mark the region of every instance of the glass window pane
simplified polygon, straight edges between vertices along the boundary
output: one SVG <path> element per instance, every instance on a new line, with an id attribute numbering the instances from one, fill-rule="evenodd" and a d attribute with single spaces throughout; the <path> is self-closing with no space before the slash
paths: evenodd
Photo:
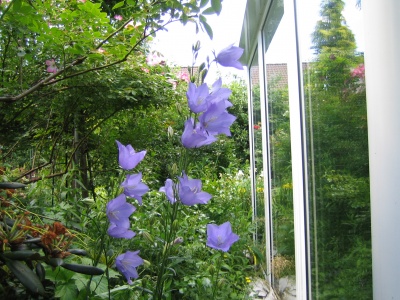
<path id="1" fill-rule="evenodd" d="M 259 77 L 259 69 L 257 52 L 256 50 L 250 69 L 250 77 L 252 109 L 252 120 L 253 152 L 253 181 L 254 185 L 253 204 L 255 231 L 255 240 L 261 249 L 265 249 L 266 242 L 265 225 L 264 192 L 263 194 L 264 184 L 262 179 L 263 169 L 262 138 L 261 121 L 261 99 Z"/>
<path id="2" fill-rule="evenodd" d="M 310 0 L 304 0 L 299 3 L 300 44 L 302 45 L 308 159 L 310 234 L 311 245 L 312 291 L 313 299 L 372 299 L 371 241 L 370 220 L 367 120 L 362 43 L 361 10 L 355 6 L 356 1 L 324 0 L 320 3 Z"/>
<path id="3" fill-rule="evenodd" d="M 270 195 L 271 207 L 273 248 L 271 252 L 272 270 L 272 276 L 275 292 L 283 299 L 292 299 L 296 297 L 295 262 L 294 229 L 293 198 L 291 163 L 290 125 L 288 89 L 287 54 L 287 46 L 285 42 L 285 31 L 291 23 L 284 14 L 284 0 L 273 1 L 262 32 L 265 52 L 264 58 L 266 71 L 266 87 L 268 104 L 267 111 L 270 165 L 269 169 L 270 183 Z"/>

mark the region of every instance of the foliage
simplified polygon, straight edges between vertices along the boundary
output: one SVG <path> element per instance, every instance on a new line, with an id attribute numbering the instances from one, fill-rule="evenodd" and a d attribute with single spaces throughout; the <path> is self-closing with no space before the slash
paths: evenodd
<path id="1" fill-rule="evenodd" d="M 175 223 L 168 223 L 168 216 L 173 216 L 173 209 L 159 192 L 150 192 L 132 218 L 137 236 L 134 240 L 113 240 L 106 235 L 108 224 L 105 212 L 106 203 L 120 192 L 120 184 L 123 173 L 118 169 L 115 139 L 125 144 L 132 140 L 138 150 L 148 149 L 148 160 L 142 163 L 144 180 L 154 191 L 172 173 L 180 151 L 179 138 L 187 110 L 184 95 L 187 83 L 176 76 L 176 71 L 165 65 L 161 53 L 149 53 L 148 43 L 155 34 L 173 22 L 195 22 L 197 30 L 205 30 L 212 38 L 212 30 L 207 23 L 206 15 L 221 13 L 221 0 L 159 1 L 35 1 L 13 0 L 0 3 L 0 44 L 1 60 L 0 86 L 1 144 L 1 181 L 21 181 L 28 185 L 22 193 L 9 189 L 1 190 L 2 215 L 0 221 L 2 228 L 0 259 L 2 293 L 23 298 L 35 297 L 39 294 L 47 298 L 72 299 L 147 299 L 160 281 L 163 298 L 186 299 L 208 297 L 242 299 L 247 292 L 247 277 L 253 272 L 252 255 L 257 251 L 251 243 L 252 229 L 249 208 L 249 179 L 247 175 L 235 176 L 239 169 L 247 169 L 248 141 L 246 90 L 243 82 L 231 82 L 233 110 L 238 122 L 232 127 L 233 139 L 222 138 L 203 152 L 194 148 L 191 154 L 194 162 L 188 170 L 194 175 L 207 178 L 204 189 L 217 195 L 209 207 L 182 207 L 179 211 L 181 219 L 176 246 L 166 232 L 167 227 L 175 230 Z M 232 218 L 232 228 L 241 237 L 228 254 L 220 255 L 205 247 L 205 224 L 225 222 L 227 217 Z M 130 285 L 113 269 L 117 256 L 129 249 L 140 249 L 146 264 L 140 270 L 140 277 Z M 211 64 L 203 68 L 203 79 Z M 160 262 L 165 262 L 166 269 L 160 270 Z M 228 54 L 223 63 L 230 64 Z M 9 219 L 17 225 L 7 225 Z M 31 214 L 23 217 L 23 211 Z"/>
<path id="2" fill-rule="evenodd" d="M 313 277 L 317 282 L 314 286 L 314 293 L 322 298 L 327 299 L 333 296 L 345 299 L 360 298 L 372 298 L 371 242 L 370 215 L 367 123 L 366 100 L 364 82 L 363 56 L 356 52 L 355 40 L 342 15 L 344 4 L 341 0 L 322 1 L 321 10 L 322 20 L 317 23 L 313 37 L 314 46 L 318 54 L 317 59 L 306 67 L 305 74 L 310 80 L 306 87 L 305 99 L 312 99 L 306 103 L 306 110 L 309 115 L 307 137 L 313 142 L 309 144 L 308 151 L 312 157 L 310 164 L 311 192 L 310 212 L 313 217 L 310 222 L 313 252 L 316 272 Z M 364 253 L 355 259 L 356 254 Z"/>

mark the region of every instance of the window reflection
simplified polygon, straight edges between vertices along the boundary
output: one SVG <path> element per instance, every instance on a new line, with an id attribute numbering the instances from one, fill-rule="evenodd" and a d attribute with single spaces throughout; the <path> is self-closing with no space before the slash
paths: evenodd
<path id="1" fill-rule="evenodd" d="M 289 107 L 287 58 L 285 46 L 285 29 L 288 25 L 284 10 L 283 0 L 273 2 L 270 11 L 270 16 L 263 28 L 263 41 L 265 52 L 266 85 L 268 105 L 267 112 L 270 161 L 270 197 L 271 205 L 273 248 L 271 254 L 273 284 L 275 291 L 281 299 L 292 299 L 296 298 L 295 257 L 294 228 L 293 197 L 291 162 L 290 124 Z"/>
<path id="2" fill-rule="evenodd" d="M 369 185 L 367 123 L 366 101 L 364 79 L 363 54 L 357 51 L 357 45 L 355 37 L 344 17 L 345 2 L 340 0 L 330 0 L 321 2 L 319 17 L 315 20 L 312 32 L 302 32 L 300 38 L 309 41 L 311 36 L 311 45 L 314 55 L 309 63 L 303 64 L 308 156 L 310 225 L 312 280 L 312 293 L 314 299 L 372 299 L 372 287 Z M 300 22 L 310 16 L 305 12 L 300 18 Z M 312 1 L 308 0 L 300 5 L 312 5 Z M 355 5 L 350 2 L 346 5 Z"/>
<path id="3" fill-rule="evenodd" d="M 262 250 L 266 244 L 265 221 L 264 196 L 263 169 L 262 135 L 261 106 L 259 74 L 259 68 L 257 54 L 257 50 L 250 68 L 250 75 L 252 110 L 252 126 L 253 154 L 253 183 L 254 187 L 253 202 L 253 206 L 255 230 L 255 240 Z"/>

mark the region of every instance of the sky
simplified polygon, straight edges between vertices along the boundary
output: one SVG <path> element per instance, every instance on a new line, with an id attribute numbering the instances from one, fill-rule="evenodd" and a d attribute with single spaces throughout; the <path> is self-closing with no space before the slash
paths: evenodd
<path id="1" fill-rule="evenodd" d="M 166 59 L 168 63 L 180 66 L 192 66 L 192 55 L 191 48 L 199 39 L 201 42 L 201 48 L 196 65 L 200 65 L 208 57 L 213 58 L 213 49 L 216 53 L 233 43 L 237 47 L 239 44 L 246 2 L 245 0 L 224 0 L 222 4 L 222 10 L 219 16 L 213 15 L 206 16 L 209 24 L 213 30 L 213 40 L 210 40 L 207 33 L 200 31 L 196 36 L 195 25 L 189 23 L 185 26 L 177 22 L 167 27 L 168 32 L 165 31 L 158 33 L 155 39 L 153 48 L 161 52 Z M 236 74 L 245 73 L 232 68 L 221 68 L 213 64 L 211 68 L 209 77 L 214 80 L 217 72 L 221 72 L 222 76 L 228 76 L 228 74 Z"/>
<path id="2" fill-rule="evenodd" d="M 168 31 L 160 32 L 154 40 L 153 49 L 156 49 L 163 54 L 169 64 L 180 66 L 185 66 L 192 65 L 192 56 L 191 47 L 200 39 L 202 48 L 196 66 L 204 62 L 207 56 L 213 57 L 212 51 L 218 52 L 222 49 L 232 44 L 238 46 L 239 44 L 245 9 L 247 0 L 224 0 L 222 3 L 222 10 L 220 15 L 207 16 L 207 20 L 214 32 L 214 37 L 211 41 L 207 34 L 201 31 L 196 35 L 194 25 L 188 23 L 185 27 L 179 23 L 169 24 Z M 302 34 L 307 36 L 302 38 L 300 46 L 304 61 L 312 60 L 311 42 L 311 38 L 308 38 L 314 30 L 316 22 L 319 18 L 320 4 L 321 0 L 299 0 L 297 6 L 300 18 L 299 27 Z M 345 0 L 346 5 L 343 13 L 348 25 L 355 35 L 357 42 L 359 51 L 363 51 L 363 29 L 362 10 L 356 9 L 356 0 Z M 228 77 L 233 74 L 240 76 L 244 76 L 244 72 L 231 68 L 219 68 L 213 63 L 210 73 L 211 80 L 215 80 L 219 73 L 223 76 Z M 270 58 L 279 63 L 282 51 L 285 51 L 285 40 L 276 41 L 276 48 L 275 53 L 271 53 L 273 49 L 270 49 Z M 286 30 L 283 26 L 277 30 Z M 285 36 L 281 32 L 278 36 Z"/>

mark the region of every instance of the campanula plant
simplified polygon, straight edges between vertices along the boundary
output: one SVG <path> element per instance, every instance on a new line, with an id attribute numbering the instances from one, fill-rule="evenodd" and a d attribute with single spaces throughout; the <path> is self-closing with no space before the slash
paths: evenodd
<path id="1" fill-rule="evenodd" d="M 237 117 L 229 113 L 228 108 L 233 104 L 228 100 L 231 93 L 229 89 L 222 87 L 222 80 L 218 79 L 210 89 L 204 81 L 207 71 L 204 66 L 201 71 L 205 75 L 201 76 L 201 81 L 196 84 L 193 79 L 188 85 L 188 89 L 186 94 L 189 113 L 183 125 L 183 130 L 180 139 L 182 147 L 170 177 L 165 180 L 165 185 L 159 188 L 159 192 L 163 194 L 166 201 L 162 203 L 163 211 L 162 217 L 163 234 L 158 238 L 161 242 L 161 248 L 154 264 L 157 270 L 155 286 L 151 292 L 153 299 L 162 299 L 168 291 L 165 286 L 167 281 L 174 275 L 170 267 L 172 259 L 171 254 L 174 246 L 184 241 L 178 235 L 182 206 L 206 205 L 212 199 L 212 195 L 203 190 L 202 179 L 190 178 L 187 173 L 190 169 L 192 150 L 211 144 L 218 140 L 219 135 L 231 136 L 230 127 Z M 142 173 L 137 174 L 128 174 L 120 186 L 124 190 L 117 197 L 109 202 L 106 207 L 106 212 L 109 222 L 108 234 L 113 238 L 133 239 L 136 234 L 131 230 L 130 217 L 137 209 L 127 201 L 127 197 L 136 199 L 139 205 L 142 205 L 142 196 L 150 190 L 147 185 L 142 182 Z M 231 224 L 227 222 L 221 225 L 207 224 L 207 246 L 226 253 L 234 242 L 239 241 L 239 236 L 232 232 Z M 118 255 L 115 261 L 116 268 L 124 275 L 129 284 L 133 283 L 131 279 L 139 278 L 137 268 L 145 262 L 139 255 L 139 250 L 129 251 Z M 116 141 L 119 152 L 119 166 L 126 171 L 132 171 L 146 155 L 146 151 L 136 152 L 131 145 L 124 145 L 118 141 Z M 241 48 L 230 46 L 218 53 L 213 61 L 223 66 L 241 69 L 241 65 L 238 61 L 243 51 Z M 217 272 L 213 289 L 213 299 L 215 296 L 218 276 Z M 195 48 L 195 52 L 199 50 L 199 42 Z M 219 261 L 217 269 L 222 265 Z"/>

